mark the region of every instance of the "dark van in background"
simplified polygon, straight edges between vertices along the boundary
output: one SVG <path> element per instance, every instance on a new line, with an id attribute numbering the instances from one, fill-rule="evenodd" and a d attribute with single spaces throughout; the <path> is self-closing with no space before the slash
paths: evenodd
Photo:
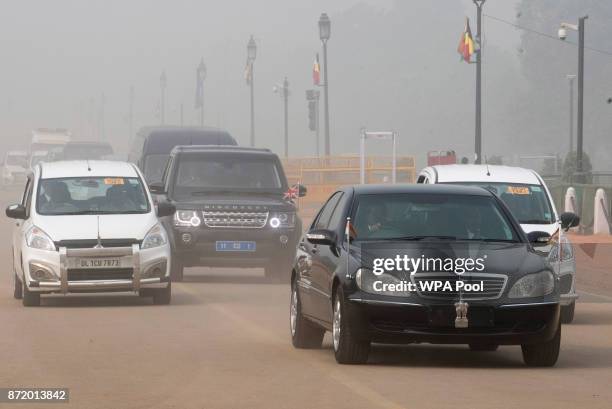
<path id="1" fill-rule="evenodd" d="M 137 164 L 143 173 L 148 183 L 158 182 L 162 180 L 164 170 L 171 151 L 175 146 L 196 145 L 237 145 L 236 140 L 226 131 L 222 129 L 210 127 L 165 127 L 145 127 L 138 131 L 130 149 L 129 157 L 129 161 Z"/>

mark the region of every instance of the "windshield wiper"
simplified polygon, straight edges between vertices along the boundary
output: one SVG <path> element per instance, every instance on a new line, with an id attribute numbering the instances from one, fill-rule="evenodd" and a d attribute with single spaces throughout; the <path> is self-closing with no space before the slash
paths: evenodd
<path id="1" fill-rule="evenodd" d="M 117 215 L 126 214 L 138 214 L 147 212 L 142 210 L 137 210 L 117 211 L 113 211 L 91 210 L 83 210 L 81 211 L 68 212 L 56 213 L 52 213 L 52 215 L 98 215 L 113 214 Z"/>
<path id="2" fill-rule="evenodd" d="M 423 235 L 419 236 L 410 236 L 396 237 L 385 239 L 386 240 L 392 240 L 413 241 L 418 241 L 427 239 L 444 240 L 457 240 L 457 237 L 453 236 L 434 236 Z"/>

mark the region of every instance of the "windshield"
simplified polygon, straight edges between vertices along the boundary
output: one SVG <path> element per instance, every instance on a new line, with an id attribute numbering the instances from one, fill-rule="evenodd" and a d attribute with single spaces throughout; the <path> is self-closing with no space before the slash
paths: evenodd
<path id="1" fill-rule="evenodd" d="M 140 179 L 136 178 L 108 177 L 74 177 L 76 178 L 42 179 L 39 184 L 36 209 L 39 214 L 45 215 L 97 214 L 149 213 L 149 204 Z"/>
<path id="2" fill-rule="evenodd" d="M 162 181 L 163 175 L 169 156 L 170 155 L 164 154 L 155 154 L 146 156 L 145 160 L 144 171 L 145 178 L 149 183 Z"/>
<path id="3" fill-rule="evenodd" d="M 551 206 L 544 188 L 540 185 L 517 184 L 497 183 L 471 182 L 461 182 L 462 185 L 480 186 L 496 194 L 509 208 L 521 224 L 551 224 L 555 221 Z"/>
<path id="4" fill-rule="evenodd" d="M 24 167 L 27 163 L 27 159 L 25 156 L 19 155 L 8 155 L 6 160 L 6 164 L 12 166 L 19 166 Z"/>
<path id="5" fill-rule="evenodd" d="M 491 241 L 519 241 L 516 233 L 494 199 L 490 197 L 480 196 L 434 194 L 429 195 L 400 194 L 362 195 L 358 199 L 353 226 L 356 232 L 355 240 L 421 239 L 430 238 L 437 238 L 457 240 Z"/>
<path id="6" fill-rule="evenodd" d="M 213 155 L 184 154 L 178 162 L 174 192 L 174 196 L 190 196 L 212 191 L 227 190 L 238 192 L 254 192 L 267 191 L 281 193 L 284 185 L 277 161 L 268 156 L 264 157 L 244 155 L 221 154 Z"/>

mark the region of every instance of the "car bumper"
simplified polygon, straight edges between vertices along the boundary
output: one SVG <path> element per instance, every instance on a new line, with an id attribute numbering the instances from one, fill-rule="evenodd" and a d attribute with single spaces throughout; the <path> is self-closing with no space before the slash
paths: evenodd
<path id="1" fill-rule="evenodd" d="M 148 288 L 166 288 L 170 281 L 170 245 L 161 246 L 156 248 L 142 250 L 136 244 L 131 247 L 71 249 L 61 248 L 56 252 L 33 249 L 28 248 L 24 253 L 24 271 L 29 290 L 33 292 L 47 293 L 100 292 L 137 291 Z M 120 269 L 75 269 L 73 260 L 80 257 L 120 258 L 126 262 L 125 267 Z M 52 277 L 45 279 L 39 279 L 33 274 L 36 268 L 42 268 L 50 272 Z"/>
<path id="2" fill-rule="evenodd" d="M 471 305 L 468 312 L 469 328 L 454 328 L 455 306 L 446 304 L 432 305 L 354 298 L 349 298 L 347 305 L 347 315 L 356 336 L 373 342 L 388 343 L 406 343 L 465 344 L 475 343 L 505 345 L 533 344 L 547 341 L 553 338 L 559 324 L 560 306 L 558 302 L 548 302 L 529 304 L 503 304 L 494 306 L 482 305 Z"/>
<path id="3" fill-rule="evenodd" d="M 256 229 L 229 229 L 201 228 L 197 229 L 183 228 L 173 228 L 174 254 L 183 262 L 184 266 L 233 267 L 263 267 L 280 260 L 293 261 L 299 236 L 301 232 L 297 229 L 272 229 L 268 228 Z M 217 241 L 247 241 L 255 243 L 255 251 L 217 251 L 216 245 Z"/>

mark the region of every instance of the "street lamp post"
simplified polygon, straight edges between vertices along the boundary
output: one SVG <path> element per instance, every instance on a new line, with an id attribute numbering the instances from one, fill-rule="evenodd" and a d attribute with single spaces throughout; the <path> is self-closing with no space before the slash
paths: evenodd
<path id="1" fill-rule="evenodd" d="M 203 58 L 197 68 L 197 84 L 196 107 L 200 107 L 200 124 L 203 128 L 204 124 L 204 82 L 206 77 L 207 71 L 206 65 L 203 60 Z"/>
<path id="2" fill-rule="evenodd" d="M 283 100 L 284 110 L 284 155 L 287 159 L 288 155 L 289 131 L 288 122 L 288 102 L 290 94 L 288 78 L 286 76 L 281 86 L 277 84 L 273 87 L 273 91 L 279 94 Z"/>
<path id="3" fill-rule="evenodd" d="M 250 98 L 250 146 L 253 147 L 255 146 L 255 113 L 254 90 L 254 62 L 256 58 L 257 51 L 257 47 L 254 39 L 252 35 L 247 45 L 247 62 L 249 71 Z"/>
<path id="4" fill-rule="evenodd" d="M 570 154 L 573 150 L 574 144 L 574 80 L 576 79 L 576 75 L 568 74 L 567 78 L 569 81 L 569 141 L 569 147 L 568 151 Z"/>
<path id="5" fill-rule="evenodd" d="M 165 123 L 165 91 L 167 84 L 167 79 L 165 71 L 163 71 L 160 77 L 161 100 L 160 111 L 160 116 L 161 124 L 164 125 Z"/>
<path id="6" fill-rule="evenodd" d="M 475 164 L 482 164 L 482 118 L 481 114 L 482 100 L 481 86 L 482 76 L 482 35 L 481 37 L 482 29 L 482 9 L 486 0 L 473 0 L 473 1 L 477 8 L 477 33 L 476 33 L 478 48 L 476 54 L 476 92 L 475 127 L 475 155 L 476 153 Z"/>
<path id="7" fill-rule="evenodd" d="M 319 20 L 319 34 L 323 47 L 324 93 L 324 127 L 325 149 L 325 155 L 330 156 L 330 130 L 329 107 L 329 97 L 328 93 L 329 89 L 328 66 L 327 49 L 327 43 L 331 35 L 331 21 L 326 13 L 322 13 Z"/>
<path id="8" fill-rule="evenodd" d="M 577 137 L 576 143 L 577 147 L 576 152 L 576 180 L 580 182 L 584 181 L 583 176 L 583 123 L 584 101 L 584 58 L 585 36 L 585 22 L 588 16 L 579 17 L 578 25 L 566 23 L 561 23 L 558 34 L 560 39 L 565 40 L 567 37 L 567 28 L 578 32 L 579 36 L 578 53 L 578 90 L 577 113 Z"/>

